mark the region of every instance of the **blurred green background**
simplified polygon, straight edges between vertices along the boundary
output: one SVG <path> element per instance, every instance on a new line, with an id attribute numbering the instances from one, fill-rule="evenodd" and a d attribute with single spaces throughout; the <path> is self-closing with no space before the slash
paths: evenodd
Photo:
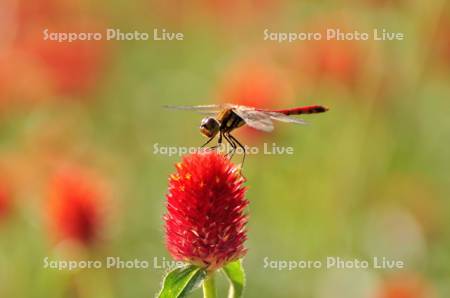
<path id="1" fill-rule="evenodd" d="M 270 108 L 284 108 L 318 103 L 331 107 L 328 113 L 304 117 L 310 126 L 279 124 L 271 135 L 243 129 L 237 134 L 242 142 L 262 149 L 264 143 L 293 147 L 294 155 L 249 155 L 244 170 L 247 180 L 250 217 L 245 265 L 247 280 L 246 297 L 374 297 L 407 298 L 450 297 L 450 185 L 449 176 L 450 104 L 450 8 L 447 1 L 363 0 L 338 3 L 331 1 L 310 2 L 265 0 L 133 1 L 109 1 L 3 0 L 0 6 L 0 62 L 0 297 L 154 297 L 165 270 L 153 267 L 153 258 L 171 260 L 165 249 L 163 219 L 168 177 L 181 157 L 155 154 L 153 146 L 198 146 L 205 141 L 198 131 L 201 115 L 162 109 L 163 104 L 193 105 L 227 102 Z M 376 256 L 405 261 L 405 270 L 355 269 L 337 270 L 315 269 L 278 270 L 264 267 L 264 260 L 324 260 L 327 256 L 366 260 Z M 264 32 L 319 32 L 325 28 L 339 28 L 348 31 L 372 32 L 376 27 L 406 34 L 404 41 L 301 41 L 280 43 L 264 40 Z M 110 27 L 126 32 L 140 31 L 152 34 L 154 28 L 184 33 L 184 41 L 83 41 L 69 42 L 44 41 L 42 32 L 46 27 L 52 32 L 101 32 Z M 150 262 L 149 269 L 91 269 L 66 271 L 44 268 L 44 260 L 103 260 L 108 255 L 127 260 L 141 259 Z M 87 207 L 59 206 L 75 191 Z M 225 297 L 226 279 L 219 279 L 221 297 Z M 88 210 L 88 215 L 77 215 L 77 210 Z"/>

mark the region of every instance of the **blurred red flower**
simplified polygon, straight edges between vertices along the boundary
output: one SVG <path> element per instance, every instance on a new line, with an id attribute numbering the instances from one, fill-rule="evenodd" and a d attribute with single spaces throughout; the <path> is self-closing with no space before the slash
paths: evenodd
<path id="1" fill-rule="evenodd" d="M 90 246 L 96 243 L 101 239 L 105 218 L 105 192 L 98 179 L 80 170 L 71 168 L 63 170 L 55 175 L 51 181 L 50 189 L 49 216 L 51 226 L 56 235 L 59 240 L 71 240 L 86 246 Z"/>
<path id="2" fill-rule="evenodd" d="M 11 103 L 18 99 L 22 102 L 31 101 L 37 101 L 48 93 L 47 82 L 42 76 L 42 73 L 35 66 L 32 61 L 28 56 L 21 52 L 16 50 L 17 51 L 5 51 L 0 54 L 0 63 L 3 67 L 0 67 L 0 110 L 9 107 Z"/>
<path id="3" fill-rule="evenodd" d="M 416 275 L 412 274 L 401 274 L 392 277 L 386 280 L 382 286 L 382 289 L 377 297 L 382 298 L 431 298 L 435 297 L 426 281 Z"/>
<path id="4" fill-rule="evenodd" d="M 167 196 L 167 212 L 164 217 L 166 230 L 166 246 L 174 259 L 187 262 L 213 270 L 220 268 L 227 263 L 238 259 L 244 256 L 246 252 L 244 245 L 246 238 L 246 231 L 247 215 L 243 212 L 249 202 L 244 198 L 245 189 L 243 185 L 244 179 L 240 174 L 238 169 L 224 156 L 213 151 L 205 153 L 197 153 L 185 156 L 182 161 L 176 165 L 177 171 L 169 177 L 169 192 Z"/>
<path id="5" fill-rule="evenodd" d="M 92 91 L 99 81 L 104 64 L 105 55 L 107 55 L 106 48 L 101 41 L 78 41 L 70 43 L 59 43 L 52 41 L 35 40 L 26 45 L 26 51 L 30 53 L 43 68 L 44 72 L 47 76 L 55 93 L 65 95 L 82 95 Z M 74 29 L 74 32 L 83 32 L 84 29 Z M 86 29 L 90 32 L 93 29 Z"/>
<path id="6" fill-rule="evenodd" d="M 70 0 L 61 1 L 55 0 L 36 0 L 32 2 L 24 0 L 8 0 L 12 5 L 16 5 L 18 24 L 19 22 L 19 28 L 21 32 L 25 32 L 38 23 L 43 25 L 51 23 L 65 17 L 69 16 L 68 11 L 76 11 L 75 5 L 76 1 Z"/>
<path id="7" fill-rule="evenodd" d="M 303 25 L 300 32 L 305 32 L 320 33 L 322 37 L 320 40 L 309 40 L 298 43 L 292 54 L 292 66 L 294 71 L 301 76 L 303 81 L 315 84 L 323 80 L 329 81 L 330 83 L 352 89 L 358 85 L 358 79 L 363 75 L 366 50 L 363 46 L 364 42 L 353 40 L 339 40 L 327 38 L 327 30 L 334 30 L 341 33 L 354 32 L 357 25 L 347 25 L 347 22 L 355 21 L 353 16 L 336 13 L 324 16 L 322 21 L 316 21 L 308 25 Z"/>
<path id="8" fill-rule="evenodd" d="M 286 77 L 282 74 L 281 70 L 276 67 L 263 62 L 253 60 L 241 62 L 228 73 L 223 80 L 223 82 L 219 88 L 219 97 L 222 102 L 239 104 L 264 108 L 275 108 L 286 102 L 290 92 Z"/>
<path id="9" fill-rule="evenodd" d="M 326 41 L 316 41 L 301 49 L 297 54 L 297 62 L 298 68 L 311 78 L 318 80 L 325 78 L 333 81 L 348 87 L 353 87 L 355 84 L 361 70 L 361 57 L 360 49 L 355 42 L 349 42 L 325 40 Z"/>
<path id="10" fill-rule="evenodd" d="M 220 103 L 230 103 L 261 108 L 281 108 L 290 105 L 293 93 L 287 77 L 281 69 L 273 64 L 267 62 L 262 58 L 257 60 L 253 59 L 240 61 L 227 72 L 218 88 L 218 96 Z M 264 133 L 248 127 L 244 127 L 235 133 L 239 134 L 245 134 L 245 137 L 255 140 L 259 139 Z"/>
<path id="11" fill-rule="evenodd" d="M 0 24 L 8 28 L 8 37 L 0 57 L 6 66 L 0 70 L 0 85 L 4 90 L 0 93 L 9 101 L 35 101 L 56 95 L 73 96 L 85 95 L 95 89 L 104 72 L 109 53 L 105 42 L 92 40 L 68 42 L 61 42 L 44 39 L 43 29 L 48 29 L 48 33 L 57 32 L 102 32 L 102 27 L 99 21 L 100 17 L 89 16 L 81 13 L 85 10 L 75 1 L 38 0 L 34 1 L 12 0 L 5 5 L 9 10 L 10 14 L 6 21 L 0 20 Z"/>
<path id="12" fill-rule="evenodd" d="M 5 180 L 0 180 L 0 221 L 7 216 L 11 208 L 11 195 L 9 186 L 3 181 Z"/>
<path id="13" fill-rule="evenodd" d="M 431 36 L 435 39 L 430 42 L 434 46 L 430 48 L 435 55 L 431 55 L 438 58 L 438 63 L 442 64 L 443 63 L 447 68 L 450 67 L 450 13 L 443 13 L 439 20 L 439 22 L 435 33 L 427 34 L 427 36 Z"/>

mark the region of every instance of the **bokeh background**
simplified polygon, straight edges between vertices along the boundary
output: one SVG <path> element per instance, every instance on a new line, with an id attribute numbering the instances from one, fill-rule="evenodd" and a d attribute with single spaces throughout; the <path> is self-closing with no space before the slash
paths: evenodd
<path id="1" fill-rule="evenodd" d="M 332 109 L 327 113 L 304 118 L 312 125 L 298 126 L 279 124 L 272 135 L 243 129 L 238 134 L 242 142 L 262 149 L 263 143 L 294 147 L 294 155 L 249 155 L 245 166 L 250 204 L 248 254 L 244 262 L 247 274 L 246 297 L 395 298 L 421 298 L 450 297 L 450 183 L 449 178 L 450 102 L 450 8 L 447 0 L 417 1 L 395 0 L 331 1 L 219 0 L 113 1 L 1 0 L 0 9 L 0 297 L 154 297 L 165 269 L 80 270 L 61 271 L 42 268 L 45 256 L 52 260 L 103 260 L 107 255 L 129 260 L 171 260 L 164 247 L 163 216 L 168 177 L 179 157 L 154 154 L 154 146 L 199 146 L 204 140 L 197 131 L 201 115 L 161 109 L 164 104 L 204 104 L 228 102 L 271 108 L 323 103 Z M 366 260 L 378 255 L 406 262 L 405 270 L 282 270 L 264 268 L 264 260 L 323 260 L 327 256 Z M 405 33 L 405 41 L 301 41 L 290 43 L 263 41 L 265 28 L 275 32 L 320 31 L 326 28 L 367 31 L 379 28 Z M 42 29 L 56 32 L 102 32 L 107 28 L 151 33 L 155 28 L 184 33 L 184 41 L 92 41 L 65 43 L 42 41 Z M 221 297 L 225 297 L 226 281 L 222 277 L 219 282 Z"/>

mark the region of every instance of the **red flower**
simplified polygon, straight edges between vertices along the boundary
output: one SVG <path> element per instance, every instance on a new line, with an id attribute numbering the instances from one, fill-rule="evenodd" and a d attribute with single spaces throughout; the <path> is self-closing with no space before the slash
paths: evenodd
<path id="1" fill-rule="evenodd" d="M 323 77 L 352 88 L 356 84 L 361 68 L 361 51 L 356 42 L 347 41 L 345 42 L 341 41 L 327 40 L 325 41 L 315 41 L 308 47 L 303 48 L 298 54 L 298 60 L 299 68 L 315 79 L 320 79 Z"/>
<path id="2" fill-rule="evenodd" d="M 95 89 L 102 77 L 106 65 L 106 61 L 109 54 L 104 42 L 100 41 L 78 41 L 60 43 L 53 41 L 42 40 L 42 37 L 36 38 L 37 34 L 26 39 L 21 46 L 24 52 L 28 53 L 30 57 L 42 70 L 43 74 L 49 82 L 50 87 L 55 94 L 62 95 L 85 95 Z M 99 26 L 85 23 L 79 24 L 75 23 L 62 26 L 53 25 L 49 32 L 100 32 Z"/>
<path id="3" fill-rule="evenodd" d="M 86 13 L 85 7 L 77 1 L 69 0 L 62 1 L 54 0 L 36 0 L 31 4 L 25 0 L 13 0 L 14 5 L 10 17 L 0 20 L 0 27 L 8 29 L 5 44 L 0 54 L 0 63 L 2 67 L 0 71 L 0 103 L 5 102 L 4 107 L 11 102 L 33 102 L 51 99 L 52 95 L 73 96 L 84 96 L 97 89 L 104 75 L 110 55 L 110 51 L 105 42 L 96 40 L 79 40 L 71 42 L 59 42 L 52 40 L 43 40 L 43 30 L 47 28 L 49 34 L 56 32 L 100 32 L 104 28 L 102 20 Z"/>
<path id="4" fill-rule="evenodd" d="M 390 278 L 385 281 L 379 294 L 377 297 L 382 298 L 430 298 L 435 297 L 434 293 L 430 287 L 424 279 L 417 275 L 411 274 L 402 274 Z"/>
<path id="5" fill-rule="evenodd" d="M 191 263 L 206 268 L 211 271 L 220 268 L 227 263 L 238 259 L 244 256 L 246 252 L 244 245 L 246 238 L 246 231 L 247 215 L 243 212 L 249 202 L 244 198 L 245 189 L 243 185 L 244 179 L 240 174 L 238 169 L 224 156 L 212 151 L 205 153 L 197 153 L 185 156 L 182 162 L 176 165 L 177 171 L 169 177 L 169 193 L 167 197 L 167 214 L 165 215 L 166 239 L 167 248 L 174 259 Z"/>
<path id="6" fill-rule="evenodd" d="M 239 61 L 231 67 L 230 71 L 226 72 L 218 89 L 218 98 L 221 103 L 230 103 L 261 108 L 277 108 L 292 105 L 292 89 L 289 83 L 289 80 L 281 68 L 272 63 L 266 61 L 267 59 L 262 56 L 257 59 L 250 59 Z M 243 135 L 251 143 L 259 140 L 268 134 L 245 126 L 236 132 L 237 136 Z"/>
<path id="7" fill-rule="evenodd" d="M 4 181 L 0 181 L 0 220 L 8 215 L 8 214 L 10 210 L 10 194 L 9 187 L 2 182 Z"/>
<path id="8" fill-rule="evenodd" d="M 286 103 L 286 99 L 291 94 L 290 89 L 288 84 L 286 83 L 287 79 L 279 68 L 270 64 L 255 60 L 241 62 L 236 66 L 226 75 L 220 88 L 219 97 L 222 102 L 253 106 L 261 108 L 272 108 L 279 107 Z"/>
<path id="9" fill-rule="evenodd" d="M 304 89 L 310 85 L 314 86 L 321 83 L 324 80 L 329 83 L 344 87 L 350 90 L 356 88 L 360 85 L 361 75 L 366 69 L 365 61 L 367 56 L 367 47 L 361 42 L 354 40 L 344 40 L 330 39 L 326 38 L 328 29 L 334 29 L 342 34 L 352 32 L 352 23 L 356 22 L 356 18 L 352 15 L 337 13 L 327 14 L 319 20 L 305 24 L 301 31 L 308 32 L 320 33 L 322 38 L 318 40 L 309 40 L 298 44 L 294 49 L 291 65 L 293 69 L 300 77 L 300 82 L 306 85 Z"/>
<path id="10" fill-rule="evenodd" d="M 19 102 L 21 103 L 36 102 L 44 98 L 49 89 L 47 80 L 43 74 L 42 70 L 38 67 L 35 60 L 31 59 L 29 55 L 23 51 L 15 48 L 6 49 L 0 53 L 0 65 L 3 65 L 0 69 L 0 112 L 11 107 L 13 103 Z"/>
<path id="11" fill-rule="evenodd" d="M 59 239 L 69 240 L 73 240 L 84 245 L 89 245 L 93 244 L 99 240 L 104 218 L 104 208 L 103 193 L 98 182 L 77 170 L 70 169 L 57 174 L 54 178 L 51 185 L 50 212 L 50 221 Z"/>
<path id="12" fill-rule="evenodd" d="M 428 29 L 425 36 L 430 37 L 434 38 L 429 42 L 434 46 L 429 48 L 432 52 L 431 57 L 435 57 L 438 65 L 442 67 L 450 67 L 450 15 L 448 12 L 443 14 L 438 23 L 436 28 L 434 33 L 432 29 Z"/>

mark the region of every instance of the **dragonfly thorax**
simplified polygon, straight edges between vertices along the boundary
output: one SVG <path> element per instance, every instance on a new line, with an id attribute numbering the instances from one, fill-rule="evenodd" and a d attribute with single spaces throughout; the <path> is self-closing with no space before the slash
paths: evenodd
<path id="1" fill-rule="evenodd" d="M 207 117 L 202 119 L 200 127 L 200 132 L 207 137 L 211 138 L 213 137 L 219 132 L 220 128 L 220 124 L 218 120 L 216 118 L 212 117 Z"/>

